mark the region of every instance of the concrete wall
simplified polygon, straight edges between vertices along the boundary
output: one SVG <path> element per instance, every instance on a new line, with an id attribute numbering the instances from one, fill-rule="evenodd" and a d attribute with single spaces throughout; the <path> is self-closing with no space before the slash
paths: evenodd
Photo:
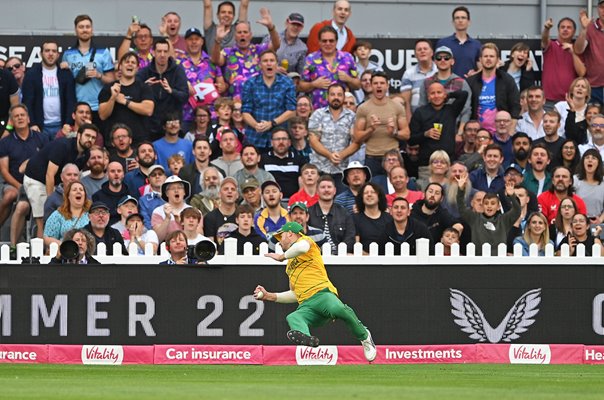
<path id="1" fill-rule="evenodd" d="M 73 17 L 84 12 L 94 17 L 96 34 L 112 34 L 125 32 L 132 15 L 136 15 L 156 31 L 161 17 L 166 11 L 173 10 L 179 13 L 183 20 L 183 30 L 192 26 L 201 27 L 203 19 L 203 2 L 199 0 L 28 0 L 18 1 L 2 0 L 4 6 L 0 34 L 18 34 L 73 33 Z M 359 1 L 351 0 L 353 13 L 348 23 L 358 37 L 440 37 L 452 33 L 450 12 L 461 2 L 449 0 L 426 0 L 420 1 L 398 0 Z M 540 0 L 507 0 L 491 1 L 467 0 L 463 3 L 470 8 L 472 15 L 471 35 L 478 37 L 538 37 L 542 26 Z M 331 17 L 332 1 L 300 0 L 295 1 L 251 0 L 250 20 L 254 21 L 259 17 L 259 7 L 268 7 L 279 27 L 290 12 L 300 12 L 305 16 L 307 23 L 305 35 L 313 22 Z M 587 6 L 587 0 L 541 0 L 547 3 L 546 15 L 556 20 L 568 15 L 578 21 L 578 10 Z M 256 35 L 264 34 L 264 28 L 257 25 Z M 214 1 L 215 6 L 220 2 Z"/>

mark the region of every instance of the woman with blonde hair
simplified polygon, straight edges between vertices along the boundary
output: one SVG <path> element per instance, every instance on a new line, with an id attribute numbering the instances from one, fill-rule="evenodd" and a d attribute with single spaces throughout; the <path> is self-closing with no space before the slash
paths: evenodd
<path id="1" fill-rule="evenodd" d="M 92 202 L 88 197 L 84 185 L 78 181 L 67 184 L 63 197 L 63 204 L 49 216 L 45 224 L 43 237 L 45 246 L 49 246 L 52 242 L 59 244 L 64 234 L 71 229 L 82 228 L 89 224 L 89 210 Z"/>
<path id="2" fill-rule="evenodd" d="M 529 249 L 531 244 L 535 243 L 538 247 L 538 256 L 545 256 L 545 246 L 548 244 L 553 244 L 549 237 L 548 220 L 541 212 L 533 212 L 528 219 L 523 235 L 515 238 L 512 244 L 520 243 L 522 246 L 522 256 L 529 256 Z"/>
<path id="3" fill-rule="evenodd" d="M 589 101 L 591 97 L 591 86 L 588 80 L 583 77 L 578 77 L 573 80 L 567 92 L 565 101 L 560 101 L 555 104 L 554 108 L 560 115 L 560 126 L 558 130 L 559 135 L 565 136 L 565 128 L 566 120 L 569 116 L 573 122 L 578 123 L 585 120 L 587 107 Z"/>
<path id="4" fill-rule="evenodd" d="M 448 174 L 451 163 L 448 153 L 443 150 L 436 150 L 431 155 L 429 159 L 429 175 L 428 179 L 417 179 L 418 190 L 423 190 L 431 183 L 438 183 L 442 186 L 446 186 L 448 183 Z"/>

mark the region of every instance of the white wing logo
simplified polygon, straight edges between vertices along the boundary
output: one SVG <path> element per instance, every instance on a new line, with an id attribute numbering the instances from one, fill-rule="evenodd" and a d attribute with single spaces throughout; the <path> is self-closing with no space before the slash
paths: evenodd
<path id="1" fill-rule="evenodd" d="M 530 290 L 522 295 L 514 304 L 505 317 L 497 327 L 493 328 L 486 319 L 482 311 L 470 297 L 460 290 L 450 288 L 451 295 L 450 300 L 452 308 L 451 311 L 456 318 L 454 322 L 461 327 L 463 332 L 469 333 L 470 339 L 476 339 L 480 342 L 484 342 L 497 343 L 501 341 L 510 342 L 520 337 L 520 334 L 526 332 L 529 326 L 536 322 L 533 318 L 539 311 L 538 306 L 541 300 L 540 296 L 542 288 Z"/>

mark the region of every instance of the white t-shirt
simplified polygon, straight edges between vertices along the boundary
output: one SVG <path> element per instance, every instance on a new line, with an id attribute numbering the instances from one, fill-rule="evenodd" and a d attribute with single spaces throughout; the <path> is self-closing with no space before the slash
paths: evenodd
<path id="1" fill-rule="evenodd" d="M 42 79 L 44 97 L 43 98 L 44 122 L 46 124 L 61 123 L 61 110 L 60 101 L 59 84 L 57 74 L 57 67 L 54 68 L 50 69 L 42 68 L 43 76 L 43 81 Z"/>

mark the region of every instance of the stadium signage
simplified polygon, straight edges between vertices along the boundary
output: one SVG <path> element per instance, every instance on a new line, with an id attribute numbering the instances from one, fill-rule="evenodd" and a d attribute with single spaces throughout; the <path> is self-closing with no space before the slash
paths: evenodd
<path id="1" fill-rule="evenodd" d="M 296 361 L 298 365 L 336 365 L 338 360 L 338 350 L 337 346 L 320 346 L 316 348 L 313 348 L 305 346 L 296 346 Z"/>
<path id="2" fill-rule="evenodd" d="M 509 350 L 510 363 L 515 364 L 549 364 L 551 360 L 551 351 L 549 345 L 525 345 L 511 344 Z"/>
<path id="3" fill-rule="evenodd" d="M 124 351 L 122 346 L 108 346 L 96 345 L 92 346 L 88 345 L 84 345 L 81 352 L 82 362 L 83 364 L 92 365 L 121 365 L 124 357 Z"/>
<path id="4" fill-rule="evenodd" d="M 514 304 L 505 317 L 497 327 L 493 328 L 486 319 L 483 312 L 473 300 L 466 294 L 460 290 L 450 288 L 451 296 L 450 300 L 452 308 L 451 313 L 458 318 L 453 321 L 461 327 L 463 332 L 470 333 L 470 338 L 476 339 L 480 342 L 500 343 L 500 341 L 509 342 L 520 337 L 520 334 L 527 331 L 529 326 L 536 321 L 532 318 L 540 311 L 537 307 L 541 300 L 540 294 L 542 289 L 536 289 L 530 290 L 523 294 Z"/>
<path id="5" fill-rule="evenodd" d="M 191 357 L 191 347 L 234 345 L 256 345 L 273 346 L 288 345 L 286 316 L 295 309 L 295 305 L 264 303 L 253 299 L 252 291 L 259 283 L 273 292 L 287 290 L 287 280 L 282 267 L 277 265 L 242 265 L 184 268 L 153 265 L 53 266 L 0 265 L 0 344 L 122 345 L 127 346 L 156 345 L 183 346 Z M 373 263 L 369 265 L 327 265 L 330 275 L 343 301 L 353 307 L 364 324 L 370 328 L 378 344 L 404 345 L 417 347 L 395 351 L 415 351 L 416 361 L 421 362 L 419 350 L 425 345 L 443 345 L 443 352 L 457 345 L 498 342 L 503 344 L 518 343 L 600 344 L 602 339 L 602 310 L 604 290 L 601 265 L 381 265 Z M 328 327 L 312 329 L 324 345 L 353 345 L 363 360 L 362 349 L 343 324 L 335 323 Z M 388 352 L 388 359 L 405 358 L 414 354 Z M 465 319 L 468 326 L 460 326 L 457 320 Z M 503 355 L 508 358 L 508 346 Z M 76 356 L 81 359 L 81 347 Z"/>
<path id="6" fill-rule="evenodd" d="M 369 40 L 373 46 L 370 59 L 380 65 L 389 77 L 389 85 L 392 92 L 400 92 L 401 78 L 405 70 L 416 65 L 418 61 L 415 56 L 414 51 L 415 38 L 370 38 L 365 40 Z M 42 41 L 48 39 L 56 40 L 59 46 L 59 53 L 72 46 L 76 40 L 74 36 L 66 35 L 25 36 L 11 35 L 0 35 L 0 59 L 5 59 L 12 56 L 19 56 L 24 62 L 28 69 L 34 64 L 41 62 L 40 47 Z M 539 73 L 542 59 L 542 53 L 539 39 L 525 39 L 521 41 L 528 44 L 530 48 L 529 55 L 534 69 Z M 96 45 L 108 47 L 114 60 L 123 36 L 99 36 L 94 37 Z M 481 39 L 482 43 L 489 42 L 495 42 L 501 51 L 500 58 L 505 62 L 509 57 L 511 47 L 521 40 L 517 39 L 506 39 L 496 38 L 494 39 Z M 434 45 L 436 40 L 432 40 Z"/>

